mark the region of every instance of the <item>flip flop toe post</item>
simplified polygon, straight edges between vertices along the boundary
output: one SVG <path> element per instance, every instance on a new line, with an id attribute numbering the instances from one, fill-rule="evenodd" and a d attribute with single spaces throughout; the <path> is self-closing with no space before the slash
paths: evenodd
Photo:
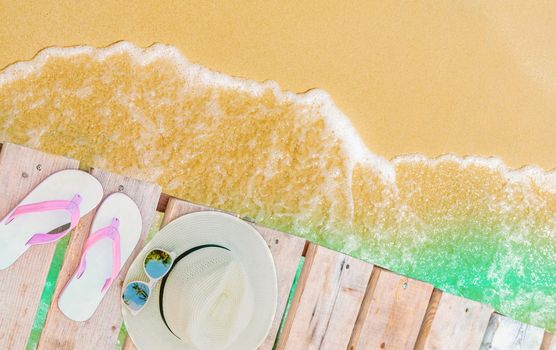
<path id="1" fill-rule="evenodd" d="M 69 318 L 76 321 L 85 321 L 92 316 L 109 288 L 117 278 L 122 267 L 133 251 L 137 244 L 141 235 L 142 227 L 141 215 L 139 209 L 133 200 L 123 193 L 114 193 L 106 198 L 101 204 L 95 215 L 89 236 L 84 245 L 80 261 L 75 273 L 63 290 L 58 301 L 58 308 Z"/>
<path id="2" fill-rule="evenodd" d="M 0 221 L 0 270 L 5 269 L 12 265 L 30 246 L 55 242 L 63 237 L 76 227 L 80 219 L 96 207 L 102 198 L 103 192 L 101 184 L 91 175 L 85 172 L 77 170 L 64 170 L 53 174 L 47 178 L 36 187 L 14 208 Z"/>

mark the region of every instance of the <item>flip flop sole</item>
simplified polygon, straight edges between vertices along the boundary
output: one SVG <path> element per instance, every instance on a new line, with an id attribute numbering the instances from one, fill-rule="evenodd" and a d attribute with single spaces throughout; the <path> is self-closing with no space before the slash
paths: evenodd
<path id="1" fill-rule="evenodd" d="M 106 238 L 99 241 L 91 247 L 86 256 L 87 265 L 83 274 L 78 279 L 75 273 L 62 292 L 58 301 L 58 306 L 64 315 L 75 321 L 85 321 L 93 315 L 106 293 L 101 291 L 103 284 L 111 274 L 112 268 L 112 240 Z M 139 241 L 142 229 L 142 219 L 139 209 L 134 201 L 124 193 L 114 193 L 107 197 L 97 210 L 90 232 L 93 233 L 111 224 L 113 218 L 117 217 L 119 221 L 120 249 L 120 266 L 123 267 Z"/>
<path id="2" fill-rule="evenodd" d="M 29 247 L 26 243 L 35 233 L 46 233 L 70 223 L 70 215 L 65 211 L 35 212 L 18 217 L 7 225 L 5 223 L 7 218 L 15 209 L 14 207 L 0 222 L 0 270 L 5 269 L 13 264 Z M 80 205 L 80 217 L 84 216 L 97 206 L 103 195 L 102 187 L 98 180 L 88 173 L 77 170 L 64 170 L 52 174 L 31 191 L 16 207 L 23 205 L 53 200 L 71 200 L 75 194 L 79 194 L 82 198 Z"/>

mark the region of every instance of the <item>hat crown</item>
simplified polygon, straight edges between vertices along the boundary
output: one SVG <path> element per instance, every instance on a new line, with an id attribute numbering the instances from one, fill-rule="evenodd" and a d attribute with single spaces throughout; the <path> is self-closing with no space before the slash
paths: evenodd
<path id="1" fill-rule="evenodd" d="M 185 215 L 169 223 L 146 245 L 130 267 L 124 283 L 147 280 L 142 264 L 148 251 L 160 249 L 176 254 L 172 269 L 165 278 L 153 287 L 150 299 L 140 313 L 132 314 L 122 299 L 122 311 L 128 332 L 138 348 L 148 350 L 173 350 L 216 349 L 239 350 L 256 349 L 264 342 L 275 318 L 277 303 L 277 279 L 271 253 L 267 244 L 254 227 L 242 220 L 230 215 L 213 211 L 202 211 Z"/>
<path id="2" fill-rule="evenodd" d="M 229 347 L 237 339 L 250 323 L 254 311 L 252 290 L 243 268 L 234 256 L 233 252 L 217 247 L 206 247 L 190 254 L 187 258 L 176 263 L 172 271 L 167 278 L 163 298 L 162 305 L 166 321 L 172 332 L 183 341 L 198 349 L 221 349 Z"/>

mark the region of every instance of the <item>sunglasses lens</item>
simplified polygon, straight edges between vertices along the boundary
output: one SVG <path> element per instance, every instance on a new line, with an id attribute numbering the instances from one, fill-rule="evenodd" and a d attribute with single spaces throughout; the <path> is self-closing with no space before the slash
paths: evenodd
<path id="1" fill-rule="evenodd" d="M 156 249 L 149 252 L 144 260 L 144 264 L 145 270 L 149 277 L 153 279 L 158 279 L 162 277 L 167 274 L 171 267 L 173 260 L 171 256 L 167 252 L 160 250 Z"/>
<path id="2" fill-rule="evenodd" d="M 128 284 L 123 292 L 122 298 L 125 304 L 132 310 L 137 311 L 143 308 L 147 301 L 149 296 L 150 292 L 148 285 L 142 282 L 135 281 Z"/>

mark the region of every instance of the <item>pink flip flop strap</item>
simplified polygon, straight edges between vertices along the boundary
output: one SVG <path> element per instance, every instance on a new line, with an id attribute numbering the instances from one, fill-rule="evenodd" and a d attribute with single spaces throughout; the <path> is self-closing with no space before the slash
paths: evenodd
<path id="1" fill-rule="evenodd" d="M 26 245 L 31 245 L 51 243 L 60 239 L 77 226 L 80 219 L 80 213 L 79 206 L 82 200 L 81 195 L 77 194 L 69 201 L 65 200 L 54 200 L 35 203 L 18 206 L 6 220 L 4 225 L 7 225 L 13 221 L 17 216 L 34 213 L 50 211 L 65 210 L 69 212 L 71 219 L 69 228 L 59 233 L 54 234 L 40 233 L 35 234 L 27 241 Z"/>
<path id="2" fill-rule="evenodd" d="M 119 227 L 119 218 L 113 218 L 112 223 L 108 226 L 100 229 L 90 235 L 85 244 L 79 267 L 76 273 L 76 278 L 79 279 L 83 274 L 86 269 L 87 264 L 86 261 L 86 256 L 89 250 L 99 241 L 104 238 L 108 238 L 112 240 L 112 267 L 111 276 L 107 278 L 100 292 L 106 291 L 119 274 L 120 270 L 121 253 L 120 250 L 120 237 L 118 229 Z"/>

